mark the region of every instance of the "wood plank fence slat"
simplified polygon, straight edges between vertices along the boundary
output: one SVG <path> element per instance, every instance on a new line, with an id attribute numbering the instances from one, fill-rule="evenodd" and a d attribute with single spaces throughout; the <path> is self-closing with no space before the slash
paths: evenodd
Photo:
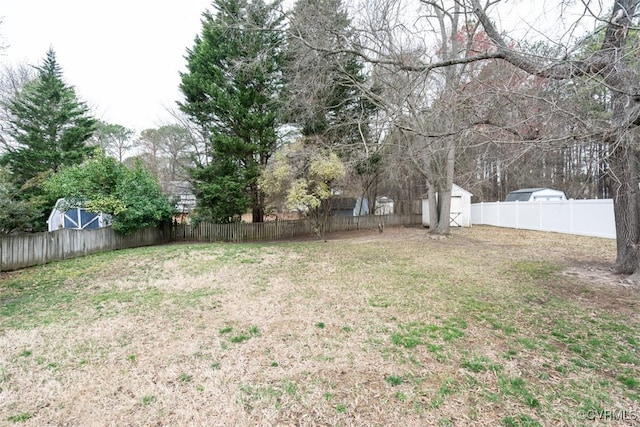
<path id="1" fill-rule="evenodd" d="M 308 219 L 255 223 L 242 223 L 218 224 L 200 223 L 196 225 L 183 224 L 175 225 L 166 224 L 158 227 L 147 228 L 127 236 L 121 235 L 109 227 L 95 230 L 74 230 L 64 229 L 43 233 L 0 236 L 0 272 L 13 270 L 105 251 L 161 244 L 171 242 L 230 242 L 234 243 L 275 240 L 313 235 L 313 222 Z M 376 229 L 381 222 L 386 226 L 415 225 L 421 224 L 421 214 L 396 214 L 394 215 L 353 217 L 337 216 L 330 218 L 326 228 L 327 233 L 360 229 Z"/>

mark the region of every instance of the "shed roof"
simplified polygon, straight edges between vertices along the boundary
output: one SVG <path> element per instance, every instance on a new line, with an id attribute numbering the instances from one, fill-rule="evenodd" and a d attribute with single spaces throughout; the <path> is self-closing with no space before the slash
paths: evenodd
<path id="1" fill-rule="evenodd" d="M 555 197 L 560 196 L 564 199 L 565 195 L 563 191 L 545 187 L 538 187 L 536 188 L 527 188 L 515 190 L 507 193 L 505 200 L 506 202 L 521 201 L 529 201 L 531 197 L 535 198 L 537 193 L 542 197 Z"/>
<path id="2" fill-rule="evenodd" d="M 452 195 L 459 195 L 462 193 L 464 193 L 470 196 L 474 195 L 470 192 L 459 186 L 454 183 L 452 189 Z M 424 193 L 421 197 L 421 199 L 428 199 L 428 194 Z"/>
<path id="3" fill-rule="evenodd" d="M 531 193 L 543 190 L 553 190 L 548 187 L 539 187 L 537 188 L 527 188 L 515 190 L 510 192 L 511 193 Z M 556 190 L 554 190 L 554 191 L 558 191 Z"/>

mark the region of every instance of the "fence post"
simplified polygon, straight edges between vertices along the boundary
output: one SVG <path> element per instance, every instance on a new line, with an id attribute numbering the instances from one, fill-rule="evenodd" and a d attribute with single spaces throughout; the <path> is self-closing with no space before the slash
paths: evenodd
<path id="1" fill-rule="evenodd" d="M 519 229 L 519 201 L 515 201 L 515 228 L 518 229 Z"/>
<path id="2" fill-rule="evenodd" d="M 496 203 L 496 226 L 501 226 L 500 221 L 500 210 L 501 208 L 500 203 L 498 200 Z"/>

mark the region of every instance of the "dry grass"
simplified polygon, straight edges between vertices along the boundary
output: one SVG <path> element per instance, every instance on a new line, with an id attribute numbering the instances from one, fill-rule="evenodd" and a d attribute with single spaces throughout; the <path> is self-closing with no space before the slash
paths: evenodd
<path id="1" fill-rule="evenodd" d="M 0 424 L 81 426 L 240 425 L 487 425 L 610 425 L 608 420 L 585 421 L 583 414 L 598 416 L 604 410 L 627 411 L 628 419 L 615 425 L 632 425 L 629 415 L 640 414 L 640 289 L 623 285 L 605 269 L 615 256 L 613 240 L 483 227 L 455 231 L 452 239 L 430 240 L 422 229 L 388 229 L 383 233 L 352 233 L 333 236 L 328 243 L 297 241 L 255 245 L 175 245 L 104 254 L 0 276 Z"/>

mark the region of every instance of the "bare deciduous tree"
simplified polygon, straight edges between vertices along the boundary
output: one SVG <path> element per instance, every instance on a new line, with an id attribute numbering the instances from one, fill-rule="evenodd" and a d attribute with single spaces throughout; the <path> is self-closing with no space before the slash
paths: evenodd
<path id="1" fill-rule="evenodd" d="M 534 58 L 528 57 L 512 49 L 495 26 L 478 0 L 472 0 L 473 11 L 495 44 L 502 58 L 517 67 L 531 74 L 549 79 L 566 80 L 587 76 L 596 79 L 609 90 L 612 106 L 612 117 L 606 138 L 611 147 L 609 172 L 612 180 L 617 241 L 617 257 L 614 270 L 619 273 L 633 274 L 628 280 L 632 282 L 640 282 L 640 224 L 639 173 L 640 153 L 637 142 L 640 137 L 638 126 L 640 122 L 640 82 L 637 70 L 630 64 L 637 50 L 637 46 L 628 45 L 629 30 L 634 27 L 634 19 L 638 10 L 639 0 L 618 0 L 614 2 L 610 18 L 606 21 L 604 38 L 600 48 L 587 57 L 578 59 Z M 589 5 L 585 3 L 586 11 L 590 12 Z"/>
<path id="2" fill-rule="evenodd" d="M 207 126 L 200 125 L 191 120 L 185 113 L 177 109 L 168 109 L 168 111 L 175 121 L 172 125 L 176 125 L 181 127 L 187 142 L 188 150 L 192 157 L 194 163 L 203 166 L 207 165 L 211 158 L 212 154 L 210 151 L 210 144 L 207 143 L 211 137 L 211 133 Z"/>
<path id="3" fill-rule="evenodd" d="M 356 45 L 355 37 L 346 8 L 342 0 L 298 0 L 292 10 L 288 32 L 288 54 L 284 70 L 287 98 L 285 105 L 285 115 L 290 122 L 298 126 L 302 135 L 318 144 L 318 149 L 331 149 L 338 153 L 349 171 L 351 186 L 346 191 L 351 195 L 368 199 L 371 204 L 375 204 L 378 179 L 382 157 L 380 151 L 380 132 L 375 123 L 376 110 L 366 95 L 371 89 L 371 84 L 367 77 L 365 68 L 359 56 L 347 50 Z"/>
<path id="4" fill-rule="evenodd" d="M 7 132 L 7 126 L 10 118 L 10 114 L 7 108 L 8 102 L 16 96 L 28 82 L 35 78 L 35 73 L 33 68 L 25 64 L 19 64 L 15 66 L 7 65 L 3 66 L 0 72 L 0 152 L 7 148 L 7 144 L 11 144 L 11 139 Z"/>
<path id="5" fill-rule="evenodd" d="M 413 164 L 425 181 L 429 202 L 430 231 L 444 235 L 450 232 L 450 200 L 453 183 L 456 148 L 478 120 L 470 116 L 468 109 L 469 94 L 461 91 L 480 67 L 475 61 L 492 57 L 487 37 L 478 31 L 478 24 L 468 21 L 463 3 L 440 0 L 423 0 L 417 10 L 419 18 L 412 22 L 405 22 L 394 13 L 408 13 L 411 2 L 391 1 L 383 2 L 385 13 L 379 13 L 379 7 L 369 6 L 367 16 L 360 21 L 368 26 L 361 30 L 365 44 L 361 49 L 373 68 L 374 77 L 382 89 L 380 93 L 368 92 L 386 114 L 391 125 L 397 131 L 390 131 L 391 140 L 407 154 L 405 160 Z"/>
<path id="6" fill-rule="evenodd" d="M 142 152 L 141 157 L 148 169 L 156 176 L 165 192 L 170 192 L 177 181 L 184 182 L 189 180 L 187 169 L 191 164 L 191 151 L 193 147 L 192 135 L 182 126 L 176 124 L 172 125 L 165 125 L 155 129 L 147 129 L 142 131 L 138 141 L 138 145 Z"/>
<path id="7" fill-rule="evenodd" d="M 103 122 L 99 122 L 90 142 L 104 149 L 107 154 L 122 162 L 134 145 L 134 142 L 132 138 L 134 131 L 121 125 Z"/>
<path id="8" fill-rule="evenodd" d="M 640 152 L 638 145 L 640 118 L 640 80 L 633 62 L 637 54 L 637 44 L 628 43 L 630 29 L 634 28 L 639 0 L 618 0 L 613 2 L 609 19 L 603 16 L 604 5 L 600 4 L 600 10 L 594 10 L 591 2 L 582 2 L 583 14 L 568 25 L 568 34 L 576 31 L 584 20 L 601 22 L 604 35 L 600 46 L 588 55 L 576 56 L 575 38 L 568 42 L 558 41 L 562 55 L 532 55 L 517 49 L 517 45 L 497 29 L 490 15 L 492 6 L 499 5 L 501 1 L 459 0 L 419 0 L 419 5 L 409 0 L 378 0 L 365 2 L 363 12 L 356 22 L 359 44 L 338 49 L 337 51 L 356 54 L 371 67 L 391 73 L 407 72 L 415 79 L 425 80 L 440 74 L 444 96 L 434 96 L 432 85 L 416 85 L 424 92 L 427 106 L 432 107 L 435 99 L 455 111 L 462 105 L 455 97 L 464 66 L 490 59 L 500 59 L 536 78 L 559 81 L 573 81 L 579 78 L 587 78 L 606 88 L 611 105 L 612 117 L 601 139 L 608 145 L 609 173 L 614 201 L 617 237 L 617 258 L 614 270 L 620 273 L 635 273 L 628 279 L 633 282 L 640 282 L 640 203 L 639 196 Z M 370 98 L 385 111 L 389 120 L 409 117 L 407 103 L 388 103 L 389 92 L 377 93 L 369 91 Z M 460 28 L 480 28 L 484 30 L 491 41 L 489 49 L 479 50 L 470 48 L 469 41 L 474 39 L 458 40 L 457 35 Z M 471 122 L 463 126 L 452 114 L 443 116 L 438 125 L 453 137 L 467 131 Z M 440 218 L 447 222 L 446 190 L 450 191 L 451 163 L 446 161 Z M 455 144 L 442 140 L 445 159 L 455 160 Z M 413 132 L 418 137 L 432 137 L 433 121 L 422 119 L 430 132 Z M 439 33 L 440 50 L 428 51 L 434 44 L 433 33 Z M 336 49 L 308 44 L 322 52 L 337 52 Z M 562 14 L 566 8 L 563 2 L 557 13 Z M 408 122 L 396 121 L 401 126 Z"/>

